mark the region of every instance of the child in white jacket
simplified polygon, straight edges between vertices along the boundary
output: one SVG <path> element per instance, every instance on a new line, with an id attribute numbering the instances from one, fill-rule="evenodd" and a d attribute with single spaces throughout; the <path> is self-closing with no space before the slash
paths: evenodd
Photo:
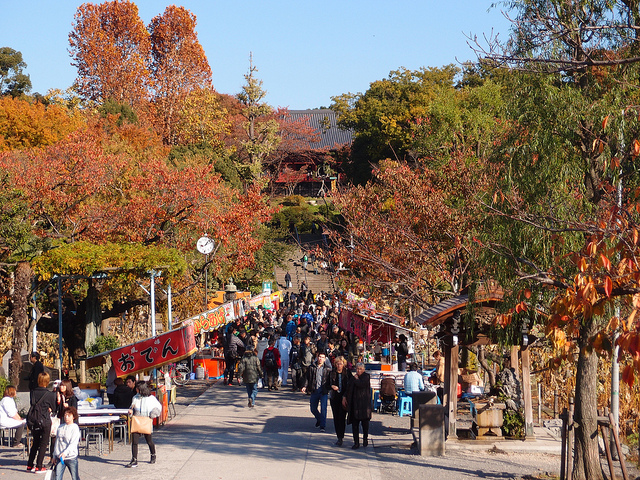
<path id="1" fill-rule="evenodd" d="M 54 457 L 56 460 L 56 480 L 62 480 L 65 468 L 68 467 L 73 480 L 79 480 L 78 467 L 78 447 L 80 439 L 80 433 L 79 426 L 73 422 L 78 420 L 78 414 L 76 408 L 67 406 L 64 410 L 64 423 L 57 429 L 57 438 L 54 451 Z"/>

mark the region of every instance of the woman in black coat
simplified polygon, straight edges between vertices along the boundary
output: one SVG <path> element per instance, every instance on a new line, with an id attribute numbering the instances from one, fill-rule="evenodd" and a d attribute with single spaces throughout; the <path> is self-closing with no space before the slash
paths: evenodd
<path id="1" fill-rule="evenodd" d="M 365 371 L 365 367 L 362 362 L 358 362 L 356 366 L 356 373 L 348 384 L 347 395 L 348 412 L 347 423 L 352 425 L 354 444 L 351 449 L 358 449 L 360 445 L 359 440 L 359 425 L 362 424 L 363 438 L 363 446 L 368 447 L 368 439 L 369 423 L 372 415 L 370 377 Z"/>
<path id="2" fill-rule="evenodd" d="M 348 386 L 352 378 L 352 374 L 346 367 L 346 359 L 342 356 L 337 356 L 334 361 L 334 367 L 331 371 L 328 379 L 329 385 L 327 389 L 330 393 L 330 401 L 336 433 L 338 439 L 335 445 L 342 446 L 345 431 L 347 410 L 346 409 L 347 402 L 345 398 Z"/>

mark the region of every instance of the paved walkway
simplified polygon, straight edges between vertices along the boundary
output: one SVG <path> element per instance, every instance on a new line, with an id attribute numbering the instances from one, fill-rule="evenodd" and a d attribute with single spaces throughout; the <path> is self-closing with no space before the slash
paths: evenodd
<path id="1" fill-rule="evenodd" d="M 80 458 L 80 475 L 83 480 L 144 478 L 155 479 L 233 479 L 301 479 L 308 480 L 336 478 L 366 480 L 402 478 L 429 478 L 435 474 L 439 480 L 481 477 L 507 479 L 559 471 L 559 443 L 551 438 L 538 442 L 502 442 L 498 449 L 488 444 L 481 445 L 463 441 L 447 445 L 447 456 L 438 458 L 422 457 L 410 448 L 412 438 L 408 432 L 409 418 L 374 414 L 371 427 L 371 444 L 367 449 L 351 450 L 352 440 L 349 432 L 343 446 L 339 448 L 333 444 L 336 439 L 330 413 L 326 433 L 319 432 L 309 411 L 307 395 L 282 390 L 275 392 L 260 391 L 255 409 L 246 408 L 246 388 L 239 386 L 227 387 L 215 383 L 188 406 L 179 409 L 178 415 L 155 433 L 154 438 L 158 451 L 158 462 L 154 465 L 149 464 L 149 451 L 144 443 L 140 444 L 139 467 L 135 469 L 123 468 L 130 458 L 130 447 L 119 443 L 111 454 L 98 456 L 95 449 Z M 25 471 L 26 462 L 17 451 L 0 447 L 0 477 L 18 480 L 35 476 Z"/>

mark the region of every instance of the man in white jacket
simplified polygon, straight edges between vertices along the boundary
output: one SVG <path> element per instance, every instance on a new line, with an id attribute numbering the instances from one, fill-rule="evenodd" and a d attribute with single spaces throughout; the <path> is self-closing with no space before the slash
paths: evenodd
<path id="1" fill-rule="evenodd" d="M 276 344 L 280 354 L 281 362 L 281 366 L 279 370 L 279 377 L 282 386 L 287 386 L 287 382 L 289 369 L 289 363 L 290 353 L 292 346 L 291 342 L 284 336 L 280 336 Z"/>
<path id="2" fill-rule="evenodd" d="M 62 480 L 65 468 L 68 467 L 73 480 L 79 480 L 78 467 L 78 446 L 80 439 L 80 431 L 78 425 L 73 421 L 77 421 L 78 417 L 77 411 L 75 407 L 66 407 L 64 410 L 64 423 L 58 428 L 56 436 L 56 442 L 54 452 L 54 456 L 56 463 L 56 471 L 55 469 L 56 480 Z"/>

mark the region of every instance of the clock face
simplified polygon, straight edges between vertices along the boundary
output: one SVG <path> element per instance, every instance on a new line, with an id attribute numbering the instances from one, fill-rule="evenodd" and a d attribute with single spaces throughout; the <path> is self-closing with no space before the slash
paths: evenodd
<path id="1" fill-rule="evenodd" d="M 206 236 L 202 236 L 197 242 L 196 246 L 198 251 L 203 254 L 208 254 L 212 252 L 214 248 L 215 243 L 213 239 Z"/>

